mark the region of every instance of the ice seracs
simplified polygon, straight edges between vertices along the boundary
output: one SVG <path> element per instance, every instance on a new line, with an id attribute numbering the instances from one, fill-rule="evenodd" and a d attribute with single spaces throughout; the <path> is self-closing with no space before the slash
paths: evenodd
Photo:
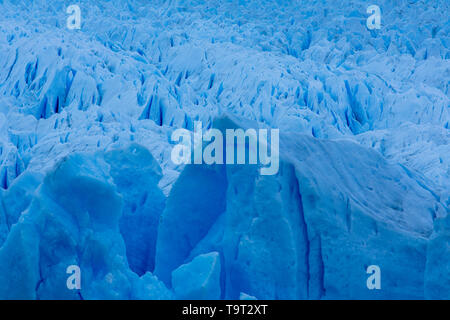
<path id="1" fill-rule="evenodd" d="M 67 29 L 67 3 L 53 0 L 16 1 L 2 0 L 0 10 L 0 299 L 168 299 L 182 297 L 249 299 L 449 298 L 448 219 L 450 199 L 449 68 L 448 13 L 446 1 L 377 1 L 382 13 L 380 29 L 367 30 L 367 1 L 285 1 L 181 1 L 101 0 L 80 2 L 82 29 Z M 191 162 L 173 161 L 172 152 L 180 146 L 171 137 L 180 129 L 189 134 L 192 149 Z M 252 143 L 232 156 L 226 149 L 227 128 Z M 377 264 L 382 272 L 380 291 L 367 289 L 367 268 Z M 67 266 L 80 266 L 81 289 L 67 289 Z M 202 122 L 203 134 L 195 138 L 196 122 Z M 258 133 L 267 131 L 267 144 L 261 143 Z M 274 146 L 276 138 L 274 129 L 279 129 L 279 149 Z M 223 158 L 218 156 L 222 144 Z"/>

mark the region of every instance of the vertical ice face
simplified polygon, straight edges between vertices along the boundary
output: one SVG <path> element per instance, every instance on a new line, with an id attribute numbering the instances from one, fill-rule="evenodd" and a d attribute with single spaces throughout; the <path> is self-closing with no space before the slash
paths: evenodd
<path id="1" fill-rule="evenodd" d="M 156 249 L 156 261 L 155 274 L 168 285 L 170 285 L 172 271 L 185 262 L 191 252 L 199 242 L 205 237 L 217 218 L 225 211 L 226 201 L 227 182 L 223 166 L 190 166 L 186 167 L 172 188 L 167 204 L 160 221 Z"/>
<path id="2" fill-rule="evenodd" d="M 133 144 L 125 149 L 112 150 L 105 154 L 105 159 L 110 166 L 110 172 L 115 184 L 122 195 L 124 200 L 124 206 L 120 220 L 120 232 L 125 242 L 128 261 L 131 269 L 139 275 L 143 275 L 148 271 L 153 272 L 155 266 L 155 262 L 157 231 L 160 217 L 165 205 L 165 197 L 158 186 L 159 181 L 161 178 L 161 169 L 149 151 L 138 144 Z"/>
<path id="3" fill-rule="evenodd" d="M 256 165 L 226 166 L 225 179 L 202 179 L 209 167 L 188 164 L 174 186 L 160 224 L 156 272 L 164 280 L 166 276 L 163 271 L 172 270 L 177 264 L 186 263 L 200 254 L 216 251 L 220 254 L 222 270 L 221 281 L 222 297 L 238 299 L 241 292 L 247 292 L 260 299 L 377 298 L 423 298 L 428 239 L 433 232 L 433 216 L 445 216 L 445 208 L 425 186 L 421 186 L 400 166 L 387 162 L 377 153 L 350 141 L 320 141 L 305 135 L 298 134 L 282 137 L 282 160 L 279 173 L 274 176 L 261 176 Z M 376 264 L 383 270 L 383 291 L 368 290 L 366 283 L 368 266 Z M 226 193 L 224 207 L 215 199 Z M 439 272 L 439 265 L 430 268 Z M 200 186 L 193 182 L 203 181 Z M 178 230 L 173 234 L 167 230 Z M 186 215 L 188 211 L 196 214 Z"/>
<path id="4" fill-rule="evenodd" d="M 47 175 L 42 183 L 35 191 L 29 206 L 17 222 L 13 224 L 6 240 L 0 250 L 0 261 L 2 290 L 0 294 L 3 299 L 23 298 L 28 299 L 92 299 L 99 298 L 116 299 L 139 298 L 158 298 L 171 297 L 171 293 L 155 278 L 145 272 L 152 269 L 155 251 L 156 228 L 159 220 L 159 211 L 164 203 L 164 197 L 157 185 L 160 175 L 160 168 L 148 151 L 139 145 L 132 145 L 125 149 L 113 150 L 105 155 L 74 154 L 65 158 Z M 66 279 L 70 276 L 65 272 L 69 266 L 77 266 L 81 272 L 81 288 L 72 291 L 66 285 Z M 117 174 L 118 165 L 125 172 L 134 168 L 134 172 L 141 171 L 131 180 L 131 175 L 125 175 L 122 180 Z M 146 192 L 153 206 L 142 200 L 140 192 Z M 34 188 L 33 184 L 25 184 L 26 179 L 21 179 L 23 188 Z M 123 189 L 123 183 L 130 183 L 129 188 Z M 133 189 L 133 183 L 139 183 L 140 178 L 142 183 Z M 21 200 L 21 195 L 16 194 L 17 200 Z M 137 207 L 133 213 L 129 207 Z M 137 274 L 145 276 L 139 278 Z"/>
<path id="5" fill-rule="evenodd" d="M 220 278 L 221 270 L 219 253 L 215 252 L 210 252 L 212 253 L 203 254 L 196 257 L 190 262 L 182 265 L 172 272 L 172 285 L 177 299 L 199 300 L 204 299 L 210 299 L 215 300 L 219 299 L 221 295 Z"/>

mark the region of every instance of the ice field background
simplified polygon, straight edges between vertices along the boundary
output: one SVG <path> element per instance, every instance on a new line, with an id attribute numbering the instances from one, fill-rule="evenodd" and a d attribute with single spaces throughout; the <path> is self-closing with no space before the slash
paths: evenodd
<path id="1" fill-rule="evenodd" d="M 94 1 L 0 0 L 0 299 L 450 299 L 450 87 L 450 2 L 446 0 L 272 0 L 98 0 Z M 263 176 L 255 165 L 175 165 L 171 159 L 171 133 L 180 127 L 193 131 L 195 121 L 201 121 L 205 128 L 278 128 L 280 133 L 280 166 L 277 175 Z M 81 29 L 68 30 L 66 7 L 75 4 L 81 8 Z M 366 25 L 369 5 L 381 7 L 381 28 L 370 30 Z M 375 265 L 381 269 L 381 288 L 369 290 L 367 267 Z M 68 266 L 79 266 L 81 286 L 75 289 L 68 287 Z"/>

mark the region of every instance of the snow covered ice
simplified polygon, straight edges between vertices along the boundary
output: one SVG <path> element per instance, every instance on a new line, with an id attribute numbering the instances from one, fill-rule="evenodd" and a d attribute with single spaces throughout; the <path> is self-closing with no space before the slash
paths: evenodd
<path id="1" fill-rule="evenodd" d="M 0 0 L 0 299 L 450 299 L 450 2 L 446 0 L 321 0 L 191 0 L 98 0 L 94 1 L 44 0 Z M 280 129 L 279 169 L 275 175 L 260 175 L 260 165 L 177 164 L 172 161 L 172 133 L 179 128 L 194 132 L 195 122 L 201 122 L 204 129 Z M 67 7 L 76 3 L 81 9 L 80 29 L 67 28 Z M 381 28 L 369 29 L 366 24 L 370 4 L 381 7 Z M 81 285 L 75 289 L 69 286 L 68 266 L 79 266 Z M 369 287 L 369 266 L 380 267 L 380 288 Z"/>

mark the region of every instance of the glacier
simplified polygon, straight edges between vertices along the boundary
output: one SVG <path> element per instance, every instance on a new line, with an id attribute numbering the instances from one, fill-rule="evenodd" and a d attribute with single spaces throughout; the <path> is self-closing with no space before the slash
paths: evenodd
<path id="1" fill-rule="evenodd" d="M 67 0 L 0 0 L 0 299 L 450 299 L 450 3 L 446 0 L 365 1 L 361 0 L 105 0 L 74 2 Z M 179 128 L 194 132 L 195 121 L 224 132 L 229 128 L 280 129 L 279 169 L 276 175 L 260 175 L 260 165 L 178 165 L 171 160 L 172 133 Z M 76 3 L 81 9 L 81 29 L 67 29 L 67 7 Z M 369 30 L 366 25 L 368 5 L 381 7 L 381 28 Z M 381 289 L 369 290 L 367 269 L 375 264 L 381 271 Z M 69 289 L 67 267 L 76 265 L 81 271 L 81 288 Z"/>

